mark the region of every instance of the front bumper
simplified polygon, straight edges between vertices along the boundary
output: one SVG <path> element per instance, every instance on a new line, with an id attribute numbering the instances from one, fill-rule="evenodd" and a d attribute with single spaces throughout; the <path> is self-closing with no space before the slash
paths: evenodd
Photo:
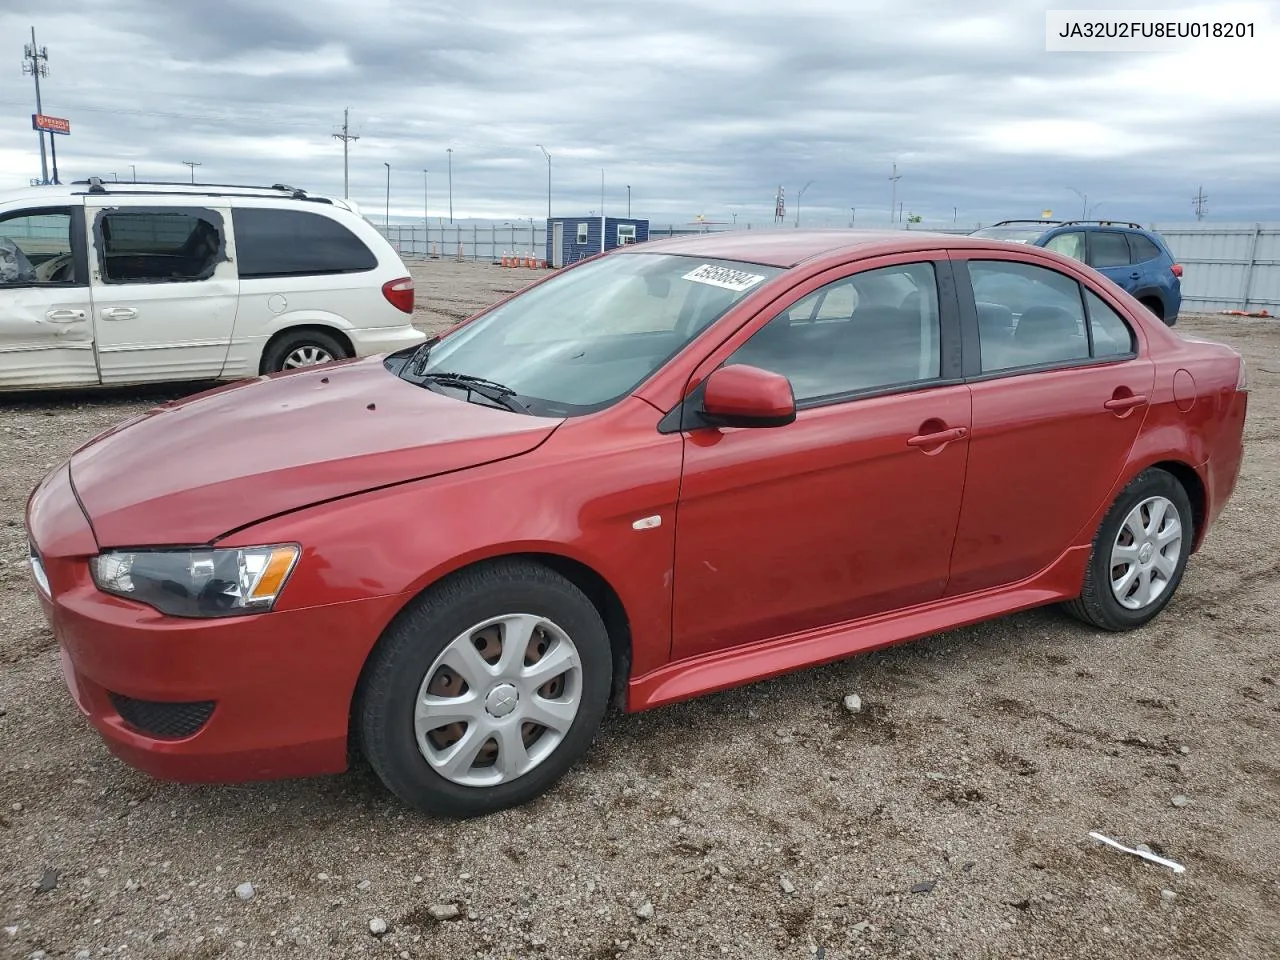
<path id="1" fill-rule="evenodd" d="M 37 489 L 28 507 L 28 525 L 50 586 L 50 594 L 38 590 L 44 613 L 58 641 L 64 676 L 73 699 L 117 757 L 160 779 L 193 782 L 234 782 L 337 773 L 347 767 L 349 710 L 361 668 L 397 598 L 386 597 L 220 620 L 181 619 L 165 616 L 146 606 L 101 593 L 91 580 L 86 559 L 95 551 L 89 526 L 75 501 L 65 469 Z"/>

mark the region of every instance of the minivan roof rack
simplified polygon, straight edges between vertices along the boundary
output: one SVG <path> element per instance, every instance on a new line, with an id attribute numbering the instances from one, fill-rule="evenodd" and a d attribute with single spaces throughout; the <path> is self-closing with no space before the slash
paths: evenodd
<path id="1" fill-rule="evenodd" d="M 1082 225 L 1089 224 L 1107 226 L 1119 226 L 1137 229 L 1144 229 L 1141 224 L 1130 222 L 1115 220 L 1083 220 L 1076 220 L 1066 221 L 1059 225 Z"/>
<path id="2" fill-rule="evenodd" d="M 243 196 L 284 195 L 292 199 L 332 203 L 328 198 L 311 196 L 303 189 L 284 184 L 265 186 L 234 184 L 193 183 L 177 181 L 118 181 L 104 182 L 101 177 L 93 176 L 85 180 L 73 181 L 72 186 L 85 186 L 89 194 L 150 195 L 179 194 L 206 194 L 214 196 Z"/>
<path id="3" fill-rule="evenodd" d="M 176 189 L 171 192 L 186 192 L 199 193 L 211 190 L 260 191 L 285 193 L 297 199 L 305 199 L 308 195 L 303 189 L 280 183 L 264 186 L 244 184 L 196 183 L 177 181 L 160 181 L 150 180 L 105 182 L 99 177 L 94 176 L 84 180 L 73 181 L 72 186 L 88 186 L 93 193 L 136 193 L 158 192 L 147 188 L 164 187 Z"/>

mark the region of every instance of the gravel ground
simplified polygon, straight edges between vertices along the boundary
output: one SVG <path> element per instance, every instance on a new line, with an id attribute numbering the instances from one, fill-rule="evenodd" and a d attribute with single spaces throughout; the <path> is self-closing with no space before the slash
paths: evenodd
<path id="1" fill-rule="evenodd" d="M 609 719 L 589 759 L 539 802 L 477 822 L 435 823 L 402 810 L 365 770 L 317 780 L 216 788 L 159 784 L 113 760 L 71 704 L 24 566 L 23 504 L 44 471 L 91 434 L 184 389 L 0 399 L 0 957 L 226 957 L 601 958 L 744 957 L 1280 958 L 1280 636 L 1274 625 L 1280 589 L 1280 324 L 1194 316 L 1179 327 L 1242 348 L 1252 365 L 1248 452 L 1239 489 L 1168 612 L 1151 627 L 1123 637 L 1092 632 L 1053 611 L 1033 612 L 650 713 Z M 444 262 L 416 267 L 424 328 L 439 326 L 528 281 L 535 273 Z M 1187 864 L 1182 876 L 1090 841 L 1091 829 Z M 862 711 L 850 715 L 841 700 L 858 693 Z"/>

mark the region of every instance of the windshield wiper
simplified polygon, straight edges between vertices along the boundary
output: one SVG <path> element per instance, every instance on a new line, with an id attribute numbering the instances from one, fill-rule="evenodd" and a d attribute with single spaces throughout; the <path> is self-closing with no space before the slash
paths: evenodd
<path id="1" fill-rule="evenodd" d="M 419 345 L 406 363 L 404 369 L 410 369 L 415 376 L 421 376 L 428 360 L 431 348 L 440 341 L 438 335 L 430 338 Z"/>
<path id="2" fill-rule="evenodd" d="M 511 388 L 498 382 L 471 375 L 446 371 L 435 371 L 420 376 L 423 382 L 432 382 L 447 386 L 454 386 L 479 395 L 498 403 L 515 412 L 528 412 L 528 407 L 516 398 L 516 392 Z"/>

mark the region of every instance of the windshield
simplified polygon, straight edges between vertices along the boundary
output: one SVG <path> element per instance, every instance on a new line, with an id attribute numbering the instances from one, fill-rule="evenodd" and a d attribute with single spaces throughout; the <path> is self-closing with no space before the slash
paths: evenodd
<path id="1" fill-rule="evenodd" d="M 477 377 L 509 389 L 531 414 L 570 417 L 603 408 L 629 393 L 729 309 L 783 271 L 779 268 L 731 261 L 662 254 L 626 254 L 610 256 L 573 268 L 515 297 L 434 344 L 420 373 L 429 387 L 451 389 L 444 374 Z M 401 374 L 411 379 L 420 374 L 408 363 Z"/>
<path id="2" fill-rule="evenodd" d="M 1021 226 L 991 227 L 978 230 L 969 235 L 974 237 L 1024 243 L 1033 243 L 1041 237 L 1051 225 L 1042 226 Z"/>

